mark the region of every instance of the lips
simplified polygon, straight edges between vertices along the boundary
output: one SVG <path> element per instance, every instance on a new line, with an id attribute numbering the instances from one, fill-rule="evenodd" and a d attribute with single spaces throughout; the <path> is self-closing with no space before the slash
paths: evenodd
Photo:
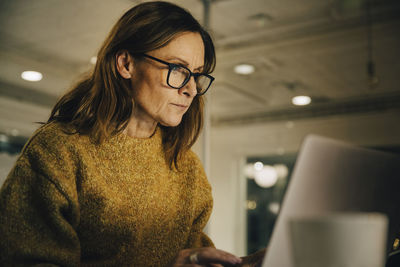
<path id="1" fill-rule="evenodd" d="M 172 105 L 182 108 L 187 108 L 188 106 L 189 105 L 179 104 L 172 103 Z"/>

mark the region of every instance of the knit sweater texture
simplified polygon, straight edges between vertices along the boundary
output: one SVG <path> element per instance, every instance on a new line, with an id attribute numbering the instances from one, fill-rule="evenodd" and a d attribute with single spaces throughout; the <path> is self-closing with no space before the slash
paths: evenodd
<path id="1" fill-rule="evenodd" d="M 163 151 L 161 129 L 157 128 L 156 132 L 149 138 L 133 138 L 121 133 L 109 138 L 100 145 L 96 145 L 85 135 L 65 133 L 63 123 L 49 123 L 38 129 L 25 146 L 0 191 L 0 266 L 29 266 L 33 265 L 56 266 L 169 266 L 179 251 L 185 248 L 213 246 L 212 242 L 202 231 L 210 215 L 212 208 L 211 189 L 198 157 L 191 151 L 186 152 L 178 164 L 179 170 L 169 168 Z"/>

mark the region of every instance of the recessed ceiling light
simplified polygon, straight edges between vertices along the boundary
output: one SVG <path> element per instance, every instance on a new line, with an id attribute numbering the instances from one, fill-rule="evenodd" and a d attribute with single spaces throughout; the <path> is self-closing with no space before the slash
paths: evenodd
<path id="1" fill-rule="evenodd" d="M 42 80 L 43 76 L 40 72 L 34 71 L 25 71 L 21 73 L 21 78 L 28 81 L 38 81 Z"/>
<path id="2" fill-rule="evenodd" d="M 299 106 L 302 106 L 307 105 L 311 103 L 311 98 L 308 96 L 296 96 L 292 98 L 292 104 Z"/>
<path id="3" fill-rule="evenodd" d="M 97 57 L 96 56 L 92 56 L 94 57 L 91 57 L 90 62 L 91 64 L 95 65 L 97 61 Z"/>
<path id="4" fill-rule="evenodd" d="M 240 65 L 236 65 L 234 68 L 235 73 L 244 75 L 248 75 L 254 72 L 255 71 L 255 67 L 253 65 L 247 64 L 238 64 Z"/>

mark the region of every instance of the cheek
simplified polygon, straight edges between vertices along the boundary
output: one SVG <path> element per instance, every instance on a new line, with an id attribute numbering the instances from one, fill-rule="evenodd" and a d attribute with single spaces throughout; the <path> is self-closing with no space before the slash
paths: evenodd
<path id="1" fill-rule="evenodd" d="M 133 91 L 133 95 L 134 101 L 138 104 L 148 106 L 146 103 L 151 102 L 153 102 L 157 94 L 154 92 L 155 86 L 156 85 L 155 80 L 149 73 L 143 72 L 138 72 L 132 77 L 131 82 L 131 90 Z"/>
<path id="2" fill-rule="evenodd" d="M 168 91 L 168 89 L 164 88 L 160 85 L 155 83 L 149 82 L 140 83 L 140 86 L 134 87 L 134 99 L 135 105 L 141 109 L 146 113 L 155 119 L 157 119 L 167 114 L 171 114 L 174 110 L 169 105 L 171 99 L 172 99 Z"/>

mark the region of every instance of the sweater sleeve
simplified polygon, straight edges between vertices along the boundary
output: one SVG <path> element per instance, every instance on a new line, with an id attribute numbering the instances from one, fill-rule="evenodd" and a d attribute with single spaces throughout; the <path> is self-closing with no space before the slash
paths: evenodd
<path id="1" fill-rule="evenodd" d="M 194 166 L 195 186 L 196 187 L 195 191 L 196 201 L 197 199 L 196 217 L 192 224 L 191 233 L 188 242 L 187 248 L 208 247 L 215 247 L 211 239 L 204 233 L 204 229 L 207 223 L 212 212 L 213 204 L 213 200 L 212 196 L 211 187 L 209 183 L 204 170 L 200 161 L 196 155 L 191 151 L 193 159 L 192 166 Z"/>
<path id="2" fill-rule="evenodd" d="M 75 229 L 79 222 L 79 212 L 77 198 L 75 176 L 77 169 L 74 165 L 72 155 L 61 139 L 39 134 L 33 137 L 25 147 L 11 172 L 8 176 L 0 191 L 0 266 L 78 266 L 80 259 L 80 246 L 78 237 Z"/>

